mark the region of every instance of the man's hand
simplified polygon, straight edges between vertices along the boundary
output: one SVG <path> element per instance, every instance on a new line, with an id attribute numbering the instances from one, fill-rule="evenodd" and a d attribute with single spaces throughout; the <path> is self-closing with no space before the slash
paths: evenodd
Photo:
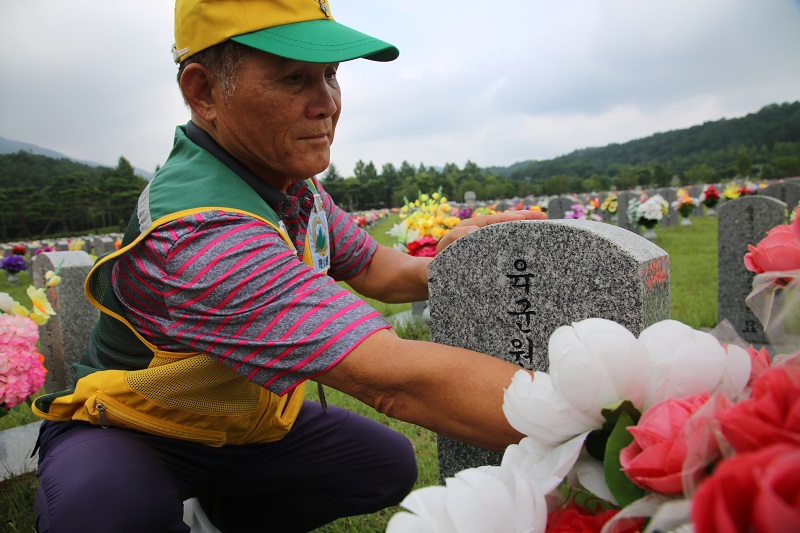
<path id="1" fill-rule="evenodd" d="M 508 211 L 491 215 L 483 215 L 464 220 L 457 226 L 441 238 L 437 246 L 437 253 L 441 252 L 444 248 L 460 237 L 487 225 L 503 222 L 522 220 L 540 220 L 547 219 L 547 215 L 540 211 Z"/>

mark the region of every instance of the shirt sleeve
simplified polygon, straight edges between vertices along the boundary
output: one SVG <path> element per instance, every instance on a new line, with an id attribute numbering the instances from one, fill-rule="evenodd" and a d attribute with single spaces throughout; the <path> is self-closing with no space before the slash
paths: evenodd
<path id="1" fill-rule="evenodd" d="M 329 234 L 331 241 L 331 266 L 328 274 L 335 279 L 345 281 L 358 275 L 368 264 L 378 247 L 377 241 L 358 225 L 352 216 L 338 207 L 316 179 L 315 184 L 323 201 L 323 205 L 328 217 Z"/>
<path id="2" fill-rule="evenodd" d="M 340 286 L 329 276 L 315 272 L 299 259 L 272 226 L 241 214 L 213 211 L 182 218 L 158 228 L 119 260 L 114 271 L 114 289 L 131 323 L 146 339 L 167 351 L 194 351 L 208 354 L 257 384 L 282 396 L 300 383 L 329 369 L 373 332 L 390 327 L 380 314 L 359 298 Z"/>

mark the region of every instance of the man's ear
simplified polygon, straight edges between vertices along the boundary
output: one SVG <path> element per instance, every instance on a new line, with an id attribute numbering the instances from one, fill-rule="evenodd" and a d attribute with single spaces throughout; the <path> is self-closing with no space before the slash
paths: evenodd
<path id="1" fill-rule="evenodd" d="M 214 90 L 215 79 L 211 72 L 204 66 L 198 63 L 193 63 L 186 66 L 183 71 L 180 78 L 180 88 L 187 103 L 191 109 L 198 117 L 207 122 L 211 122 L 216 118 L 217 104 L 215 96 L 219 94 L 218 90 Z"/>

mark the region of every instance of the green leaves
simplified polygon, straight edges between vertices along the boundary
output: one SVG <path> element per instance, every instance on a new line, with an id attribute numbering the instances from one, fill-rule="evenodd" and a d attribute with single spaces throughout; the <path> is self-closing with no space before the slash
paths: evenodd
<path id="1" fill-rule="evenodd" d="M 633 441 L 633 437 L 627 429 L 629 426 L 636 425 L 633 419 L 627 411 L 622 410 L 618 414 L 613 428 L 606 443 L 604 462 L 604 472 L 606 483 L 620 506 L 624 507 L 644 496 L 645 491 L 633 483 L 622 471 L 620 461 L 620 452 Z"/>

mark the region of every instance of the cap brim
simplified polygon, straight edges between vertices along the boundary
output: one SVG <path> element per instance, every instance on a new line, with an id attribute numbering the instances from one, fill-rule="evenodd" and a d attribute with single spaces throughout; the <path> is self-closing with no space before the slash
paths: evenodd
<path id="1" fill-rule="evenodd" d="M 332 20 L 313 20 L 282 25 L 232 37 L 231 40 L 259 50 L 292 60 L 317 63 L 335 63 L 360 58 L 378 61 L 391 61 L 399 57 L 399 50 L 393 45 L 360 32 Z"/>

